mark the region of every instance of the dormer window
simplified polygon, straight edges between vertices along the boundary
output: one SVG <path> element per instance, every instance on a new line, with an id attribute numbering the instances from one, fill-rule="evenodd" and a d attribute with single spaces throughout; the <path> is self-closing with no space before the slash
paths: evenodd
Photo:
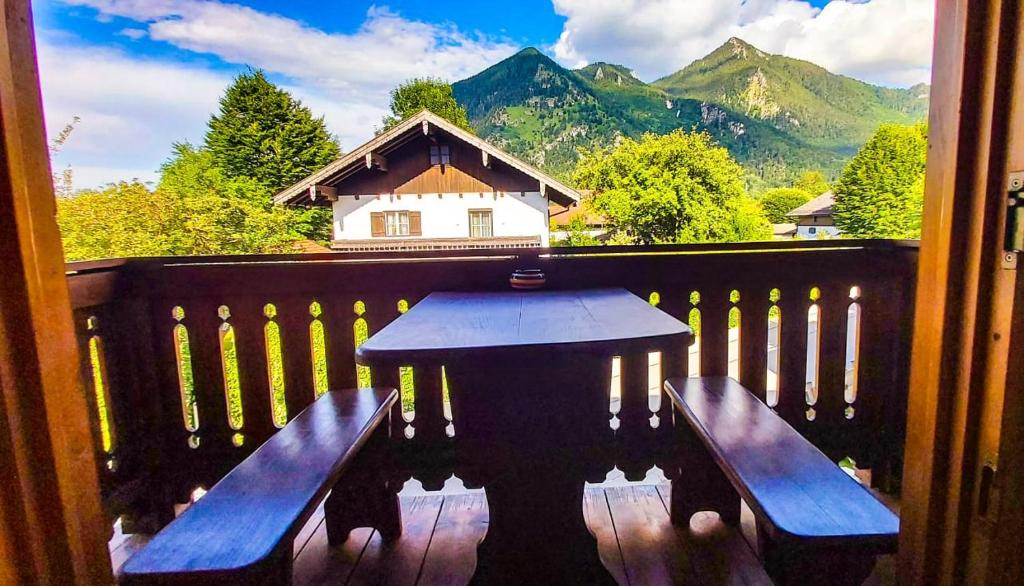
<path id="1" fill-rule="evenodd" d="M 430 156 L 430 165 L 450 165 L 450 149 L 449 145 L 431 145 L 429 150 Z"/>

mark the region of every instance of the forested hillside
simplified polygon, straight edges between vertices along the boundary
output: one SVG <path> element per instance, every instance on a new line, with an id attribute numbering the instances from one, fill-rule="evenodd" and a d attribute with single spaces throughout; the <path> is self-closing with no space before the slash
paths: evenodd
<path id="1" fill-rule="evenodd" d="M 730 39 L 718 50 L 671 75 L 650 84 L 637 79 L 626 66 L 597 62 L 578 70 L 568 70 L 531 47 L 453 86 L 455 98 L 466 109 L 473 129 L 493 143 L 563 178 L 571 174 L 582 151 L 613 144 L 617 136 L 638 137 L 646 132 L 665 134 L 677 129 L 706 131 L 748 169 L 753 186 L 785 185 L 804 169 L 820 169 L 832 177 L 882 122 L 907 123 L 923 119 L 927 111 L 927 86 L 904 89 L 881 88 L 831 73 L 811 63 L 765 53 L 738 39 Z"/>

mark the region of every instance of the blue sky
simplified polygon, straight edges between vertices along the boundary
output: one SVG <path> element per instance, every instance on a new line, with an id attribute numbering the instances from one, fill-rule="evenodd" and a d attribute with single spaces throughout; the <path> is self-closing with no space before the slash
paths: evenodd
<path id="1" fill-rule="evenodd" d="M 81 119 L 65 148 L 55 157 L 54 168 L 72 167 L 77 189 L 123 179 L 153 180 L 173 141 L 201 141 L 205 124 L 227 82 L 247 66 L 260 67 L 324 118 L 347 150 L 369 138 L 387 106 L 387 90 L 411 76 L 431 75 L 455 81 L 475 73 L 527 46 L 535 46 L 568 68 L 598 60 L 621 63 L 648 81 L 667 75 L 716 48 L 731 36 L 738 36 L 769 52 L 811 60 L 833 71 L 882 85 L 906 86 L 929 79 L 933 5 L 931 0 L 472 0 L 313 1 L 139 0 L 36 0 L 34 7 L 45 108 L 51 136 L 76 115 Z"/>

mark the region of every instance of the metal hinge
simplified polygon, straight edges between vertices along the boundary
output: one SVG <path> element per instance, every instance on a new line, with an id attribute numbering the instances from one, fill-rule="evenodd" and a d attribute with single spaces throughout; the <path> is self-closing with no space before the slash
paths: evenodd
<path id="1" fill-rule="evenodd" d="M 1004 241 L 1002 264 L 1003 269 L 1017 269 L 1018 255 L 1024 251 L 1024 171 L 1017 171 L 1009 174 L 1007 184 L 1007 209 L 1005 222 Z"/>

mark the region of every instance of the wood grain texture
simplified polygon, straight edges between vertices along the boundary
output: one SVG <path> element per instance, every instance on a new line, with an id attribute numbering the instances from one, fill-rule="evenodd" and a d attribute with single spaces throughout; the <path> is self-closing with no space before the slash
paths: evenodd
<path id="1" fill-rule="evenodd" d="M 89 422 L 92 417 L 79 373 L 80 348 L 76 342 L 68 285 L 63 272 L 63 258 L 41 102 L 31 7 L 29 0 L 3 0 L 0 5 L 0 196 L 0 332 L 0 466 L 9 480 L 0 508 L 0 581 L 29 584 L 97 584 L 111 581 L 105 542 L 110 538 L 110 521 L 101 506 L 98 472 L 101 451 L 91 435 Z"/>
<path id="2" fill-rule="evenodd" d="M 655 486 L 649 485 L 614 487 L 605 489 L 629 583 L 634 584 L 679 584 L 696 582 L 690 561 L 677 536 Z"/>
<path id="3" fill-rule="evenodd" d="M 768 528 L 773 539 L 810 543 L 839 542 L 871 552 L 886 553 L 894 552 L 900 521 L 892 512 L 738 383 L 728 378 L 701 377 L 666 381 L 666 389 L 692 429 L 698 434 L 737 490 Z"/>
<path id="4" fill-rule="evenodd" d="M 714 513 L 702 512 L 693 516 L 686 527 L 674 527 L 691 562 L 694 574 L 698 576 L 700 584 L 760 586 L 771 586 L 771 580 L 760 566 L 760 562 L 737 528 L 724 524 Z M 667 512 L 670 506 L 670 489 L 668 485 L 661 484 L 656 487 Z"/>
<path id="5" fill-rule="evenodd" d="M 626 569 L 608 502 L 604 489 L 593 487 L 587 487 L 584 492 L 583 511 L 588 527 L 598 542 L 598 550 L 602 563 L 618 584 L 628 584 Z"/>
<path id="6" fill-rule="evenodd" d="M 689 327 L 623 289 L 474 293 L 432 293 L 406 313 L 383 328 L 356 351 L 357 361 L 363 364 L 419 364 L 454 360 L 481 352 L 520 351 L 535 349 L 557 350 L 572 347 L 573 351 L 606 352 L 637 350 L 654 350 L 692 335 Z"/>
<path id="7" fill-rule="evenodd" d="M 245 571 L 262 572 L 274 563 L 283 543 L 288 542 L 287 558 L 291 559 L 291 540 L 375 428 L 380 425 L 397 399 L 397 391 L 389 388 L 330 391 L 269 440 L 152 540 L 142 551 L 127 562 L 122 570 L 121 581 L 128 583 L 143 582 L 153 578 L 194 580 L 198 577 L 241 576 Z"/>
<path id="8" fill-rule="evenodd" d="M 392 542 L 384 542 L 378 532 L 374 532 L 363 552 L 355 571 L 349 579 L 349 584 L 392 584 L 396 585 L 411 584 L 416 582 L 424 563 L 446 497 L 438 495 L 423 495 L 425 496 L 405 497 L 401 499 L 402 518 L 404 530 L 400 538 Z M 470 535 L 467 540 L 475 546 L 475 542 Z M 482 501 L 483 495 L 477 495 Z"/>
<path id="9" fill-rule="evenodd" d="M 480 493 L 468 493 L 445 497 L 418 581 L 429 584 L 465 584 L 469 582 L 476 567 L 476 555 L 477 543 L 481 541 L 487 532 L 489 515 L 486 497 Z"/>
<path id="10" fill-rule="evenodd" d="M 268 301 L 277 304 L 290 415 L 306 400 L 309 377 L 308 304 L 316 299 L 323 309 L 330 388 L 345 388 L 354 385 L 353 302 L 364 300 L 371 335 L 399 316 L 395 303 L 404 298 L 413 306 L 435 291 L 508 292 L 508 276 L 515 268 L 540 267 L 548 274 L 550 291 L 621 287 L 645 299 L 653 290 L 660 293 L 662 310 L 678 319 L 688 317 L 690 291 L 701 290 L 705 299 L 696 307 L 713 314 L 713 298 L 728 301 L 728 291 L 740 291 L 744 322 L 740 356 L 744 371 L 756 372 L 755 364 L 766 351 L 764 336 L 751 335 L 761 312 L 748 308 L 747 301 L 758 302 L 767 282 L 782 290 L 783 318 L 780 414 L 803 433 L 820 428 L 811 438 L 874 467 L 872 480 L 897 487 L 902 433 L 899 403 L 906 386 L 904 366 L 910 306 L 905 296 L 892 293 L 911 280 L 917 249 L 902 243 L 843 240 L 829 243 L 795 242 L 550 249 L 380 254 L 322 254 L 132 260 L 80 263 L 68 266 L 80 346 L 87 351 L 86 317 L 99 315 L 106 350 L 110 389 L 118 430 L 131 440 L 118 442 L 118 470 L 100 469 L 102 501 L 110 518 L 144 511 L 139 495 L 156 494 L 145 487 L 162 486 L 183 503 L 196 485 L 211 486 L 277 429 L 269 425 L 263 306 Z M 807 292 L 812 285 L 859 283 L 865 300 L 860 392 L 854 420 L 805 419 L 803 401 Z M 435 488 L 454 473 L 472 485 L 475 472 L 461 465 L 457 455 L 461 422 L 455 417 L 456 438 L 441 435 L 449 420 L 437 415 L 438 367 L 417 370 L 416 393 L 415 437 L 403 438 L 406 425 L 400 417 L 393 418 L 398 481 L 412 477 Z M 244 445 L 234 447 L 226 416 L 215 310 L 222 304 L 229 306 L 239 329 L 242 403 L 258 414 L 243 427 Z M 173 306 L 184 306 L 190 339 L 200 424 L 195 443 L 183 427 L 170 313 Z M 643 448 L 608 458 L 592 479 L 601 479 L 614 462 L 622 462 L 634 478 L 653 461 L 671 475 L 677 468 L 669 462 L 674 443 L 669 425 L 659 426 L 651 443 L 633 433 L 646 434 L 646 428 L 630 424 L 617 433 L 624 444 Z M 664 347 L 664 374 L 685 373 L 685 339 L 679 338 L 676 352 Z M 136 406 L 151 400 L 163 407 L 158 416 L 135 424 Z M 719 358 L 724 369 L 725 315 L 722 311 L 717 326 L 706 322 L 704 329 L 718 331 Z M 134 373 L 139 362 L 154 362 L 157 381 L 148 382 Z M 374 383 L 399 382 L 396 371 L 375 371 Z M 659 418 L 670 420 L 671 402 L 664 399 Z M 143 457 L 152 430 L 153 451 Z M 823 379 L 840 370 L 823 368 Z M 129 352 L 148 345 L 152 352 Z M 150 310 L 134 312 L 133 304 Z M 790 269 L 780 276 L 778 265 Z"/>

